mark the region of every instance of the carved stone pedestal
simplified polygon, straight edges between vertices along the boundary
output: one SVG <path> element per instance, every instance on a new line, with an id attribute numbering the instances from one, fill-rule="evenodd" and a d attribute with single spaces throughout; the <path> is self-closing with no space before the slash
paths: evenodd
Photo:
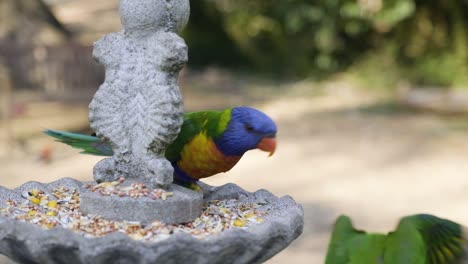
<path id="1" fill-rule="evenodd" d="M 86 191 L 81 194 L 81 211 L 88 214 L 97 214 L 106 219 L 124 221 L 136 221 L 146 223 L 150 223 L 155 220 L 168 224 L 174 224 L 191 222 L 200 216 L 202 208 L 202 193 L 198 192 L 173 184 L 164 190 L 172 194 L 164 199 L 154 199 L 147 197 L 131 198 L 133 197 L 103 196 L 96 192 Z"/>
<path id="2" fill-rule="evenodd" d="M 95 95 L 89 107 L 90 125 L 99 137 L 112 145 L 114 155 L 97 163 L 94 168 L 94 179 L 98 182 L 112 182 L 122 177 L 135 182 L 143 183 L 151 189 L 161 188 L 174 194 L 166 200 L 152 200 L 148 198 L 137 199 L 101 196 L 96 193 L 84 193 L 82 197 L 82 210 L 87 213 L 97 214 L 110 219 L 140 221 L 144 222 L 158 220 L 168 223 L 182 223 L 192 221 L 201 214 L 202 198 L 201 194 L 172 185 L 173 177 L 173 166 L 164 156 L 165 148 L 174 141 L 178 134 L 183 121 L 183 104 L 178 85 L 178 73 L 187 60 L 187 48 L 183 40 L 176 33 L 182 29 L 187 22 L 189 14 L 189 0 L 121 0 L 119 9 L 123 28 L 121 32 L 108 34 L 95 43 L 93 56 L 106 67 L 106 79 Z"/>

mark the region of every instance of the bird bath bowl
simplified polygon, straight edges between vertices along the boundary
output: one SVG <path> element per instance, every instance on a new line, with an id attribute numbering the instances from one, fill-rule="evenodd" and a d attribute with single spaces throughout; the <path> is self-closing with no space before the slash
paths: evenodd
<path id="1" fill-rule="evenodd" d="M 118 222 L 108 221 L 97 216 L 81 213 L 79 209 L 79 197 L 81 193 L 89 191 L 89 182 L 81 182 L 68 177 L 48 184 L 29 182 L 13 190 L 0 187 L 0 253 L 20 263 L 213 263 L 260 263 L 270 258 L 283 249 L 299 236 L 303 227 L 303 209 L 290 196 L 278 198 L 264 189 L 250 194 L 233 183 L 218 187 L 203 185 L 205 203 L 202 216 L 193 222 L 179 225 L 166 225 L 160 222 L 142 224 L 137 222 Z M 48 202 L 53 200 L 59 201 L 57 205 Z M 39 201 L 34 198 L 39 197 Z"/>

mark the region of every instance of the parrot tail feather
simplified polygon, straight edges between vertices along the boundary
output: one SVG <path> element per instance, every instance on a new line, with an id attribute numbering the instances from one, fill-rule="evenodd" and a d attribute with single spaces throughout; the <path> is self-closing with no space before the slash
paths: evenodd
<path id="1" fill-rule="evenodd" d="M 113 152 L 111 146 L 97 137 L 74 133 L 48 129 L 43 131 L 44 134 L 54 137 L 56 141 L 61 142 L 78 149 L 81 149 L 83 154 L 87 154 L 105 156 L 112 156 Z"/>

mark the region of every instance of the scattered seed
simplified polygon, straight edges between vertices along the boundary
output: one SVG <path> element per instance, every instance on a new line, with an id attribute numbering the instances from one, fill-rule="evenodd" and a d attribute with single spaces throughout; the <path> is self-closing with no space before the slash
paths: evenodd
<path id="1" fill-rule="evenodd" d="M 122 183 L 124 183 L 125 179 L 124 177 L 120 177 L 117 181 L 109 182 L 104 182 L 94 185 L 90 184 L 86 184 L 85 187 L 91 191 L 96 192 L 104 196 L 109 196 L 128 197 L 135 198 L 148 197 L 154 200 L 157 199 L 163 199 L 163 201 L 174 194 L 171 192 L 167 192 L 162 189 L 156 189 L 150 190 L 145 184 L 141 183 L 133 183 L 128 186 L 121 186 Z"/>
<path id="2" fill-rule="evenodd" d="M 144 225 L 139 222 L 121 221 L 112 221 L 104 219 L 97 215 L 85 214 L 79 210 L 80 202 L 80 196 L 76 189 L 69 189 L 62 186 L 52 190 L 50 197 L 41 190 L 33 190 L 23 193 L 24 202 L 16 202 L 10 199 L 6 201 L 4 207 L 0 207 L 0 215 L 21 221 L 41 226 L 46 229 L 60 226 L 77 232 L 86 237 L 99 237 L 115 232 L 123 232 L 133 239 L 148 242 L 155 242 L 169 238 L 172 234 L 181 233 L 186 233 L 200 239 L 233 228 L 244 228 L 257 223 L 261 223 L 266 212 L 257 210 L 262 206 L 256 203 L 244 203 L 234 199 L 230 200 L 214 200 L 204 204 L 202 215 L 192 222 L 184 224 L 172 225 L 167 225 L 159 221 L 155 221 L 148 225 Z M 159 199 L 171 197 L 173 193 L 158 189 L 150 190 L 143 184 L 133 184 L 127 187 L 119 186 L 125 180 L 121 178 L 111 184 L 102 184 L 97 188 L 91 185 L 87 185 L 88 189 L 102 192 L 106 194 L 110 191 L 104 188 L 114 188 L 108 195 L 120 195 L 132 197 L 149 197 L 153 199 Z"/>
<path id="3" fill-rule="evenodd" d="M 239 227 L 244 227 L 246 223 L 245 221 L 240 219 L 236 219 L 233 224 L 234 226 Z"/>
<path id="4" fill-rule="evenodd" d="M 55 216 L 58 214 L 54 211 L 49 211 L 45 214 L 48 216 Z"/>
<path id="5" fill-rule="evenodd" d="M 39 192 L 39 190 L 35 189 L 34 189 L 30 191 L 30 195 L 35 197 L 38 196 Z"/>
<path id="6" fill-rule="evenodd" d="M 40 204 L 41 200 L 39 198 L 35 197 L 30 197 L 29 199 L 31 203 L 38 205 Z"/>
<path id="7" fill-rule="evenodd" d="M 57 200 L 53 200 L 49 201 L 46 205 L 48 206 L 46 207 L 55 208 L 57 207 Z"/>

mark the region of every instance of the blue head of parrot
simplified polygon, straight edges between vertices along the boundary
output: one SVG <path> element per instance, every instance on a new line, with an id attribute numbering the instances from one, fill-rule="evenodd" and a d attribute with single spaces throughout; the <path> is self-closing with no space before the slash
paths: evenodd
<path id="1" fill-rule="evenodd" d="M 231 118 L 223 134 L 214 140 L 219 150 L 225 155 L 230 155 L 239 156 L 243 155 L 246 151 L 258 148 L 264 151 L 270 152 L 270 156 L 274 153 L 276 146 L 276 138 L 277 129 L 276 125 L 272 119 L 264 113 L 254 108 L 242 106 L 233 108 L 231 112 Z"/>

